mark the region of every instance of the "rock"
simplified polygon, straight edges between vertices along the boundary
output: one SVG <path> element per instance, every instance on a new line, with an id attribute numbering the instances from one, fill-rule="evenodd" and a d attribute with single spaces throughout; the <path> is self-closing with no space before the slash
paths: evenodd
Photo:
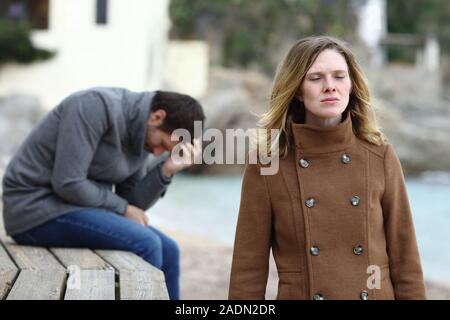
<path id="1" fill-rule="evenodd" d="M 392 66 L 369 70 L 365 73 L 369 76 L 369 83 L 375 97 L 375 105 L 381 106 L 378 113 L 382 130 L 394 146 L 402 163 L 405 173 L 409 175 L 417 175 L 425 171 L 431 170 L 450 171 L 450 149 L 448 145 L 450 138 L 450 114 L 449 101 L 445 100 L 444 93 L 444 85 L 438 73 L 403 65 L 392 65 Z"/>
<path id="2" fill-rule="evenodd" d="M 229 280 L 231 268 L 233 248 L 218 242 L 210 238 L 182 232 L 161 228 L 165 232 L 177 241 L 181 249 L 181 298 L 194 300 L 201 299 L 228 299 Z M 436 282 L 432 280 L 426 279 L 425 282 L 427 294 L 427 299 L 450 299 L 450 284 L 444 281 L 440 282 Z M 278 286 L 278 275 L 275 262 L 271 254 L 268 279 L 266 293 L 266 299 L 271 300 L 276 298 Z"/>
<path id="3" fill-rule="evenodd" d="M 271 82 L 269 78 L 258 72 L 250 70 L 239 70 L 227 69 L 215 67 L 211 69 L 210 80 L 210 89 L 208 95 L 201 100 L 201 102 L 205 110 L 206 120 L 205 129 L 212 128 L 219 129 L 225 138 L 225 129 L 231 129 L 242 128 L 244 130 L 257 127 L 258 115 L 262 113 L 266 110 L 271 88 Z M 243 165 L 228 165 L 199 165 L 189 170 L 192 173 L 215 174 L 242 174 Z M 223 153 L 223 160 L 227 153 Z M 208 143 L 206 141 L 204 148 Z"/>
<path id="4" fill-rule="evenodd" d="M 402 163 L 406 175 L 415 175 L 429 170 L 450 171 L 450 149 L 448 145 L 450 138 L 450 102 L 444 99 L 442 94 L 443 88 L 438 75 L 422 70 L 404 66 L 390 66 L 377 69 L 366 70 L 374 98 L 374 105 L 378 106 L 377 111 L 379 122 L 389 142 L 393 144 Z M 266 111 L 271 90 L 272 79 L 261 73 L 255 71 L 219 69 L 214 67 L 211 71 L 211 84 L 209 94 L 202 100 L 207 118 L 206 128 L 216 128 L 223 131 L 227 128 L 255 128 L 257 124 L 257 118 L 254 114 L 260 114 Z M 195 168 L 192 172 L 213 174 L 236 173 L 242 172 L 241 166 L 203 165 Z"/>

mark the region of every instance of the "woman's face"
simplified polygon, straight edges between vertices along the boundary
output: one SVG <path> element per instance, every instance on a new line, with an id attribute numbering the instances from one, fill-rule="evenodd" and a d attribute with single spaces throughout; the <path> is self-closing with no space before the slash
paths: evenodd
<path id="1" fill-rule="evenodd" d="M 348 104 L 352 85 L 348 70 L 348 67 L 345 58 L 335 50 L 331 49 L 327 49 L 320 53 L 315 61 L 307 73 L 298 93 L 298 98 L 304 103 L 308 118 L 308 113 L 313 116 L 322 119 L 331 119 L 340 116 L 345 110 Z"/>

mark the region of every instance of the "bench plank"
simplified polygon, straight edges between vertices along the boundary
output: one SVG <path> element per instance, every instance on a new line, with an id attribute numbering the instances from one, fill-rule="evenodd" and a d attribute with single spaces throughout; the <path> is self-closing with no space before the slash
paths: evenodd
<path id="1" fill-rule="evenodd" d="M 67 281 L 67 287 L 64 299 L 67 300 L 115 300 L 115 270 L 90 249 L 74 248 L 67 249 L 65 248 L 51 248 L 50 250 L 58 259 L 70 272 Z"/>
<path id="2" fill-rule="evenodd" d="M 114 270 L 79 270 L 74 272 L 71 272 L 67 281 L 67 287 L 64 299 L 67 300 L 115 300 L 115 275 Z"/>
<path id="3" fill-rule="evenodd" d="M 43 270 L 47 271 L 52 270 L 65 272 L 65 269 L 47 249 L 42 247 L 24 246 L 10 243 L 6 243 L 5 246 L 7 250 L 10 254 L 17 265 L 23 270 Z"/>
<path id="4" fill-rule="evenodd" d="M 120 300 L 169 300 L 166 284 L 164 280 L 156 280 L 152 278 L 152 273 L 147 271 L 123 270 L 120 273 L 119 283 L 120 281 Z"/>
<path id="5" fill-rule="evenodd" d="M 65 269 L 47 249 L 39 247 L 25 246 L 9 243 L 5 243 L 5 247 L 12 257 L 14 261 L 21 270 L 7 298 L 9 300 L 54 300 L 61 299 L 67 276 Z"/>
<path id="6" fill-rule="evenodd" d="M 115 250 L 94 250 L 98 255 L 111 265 L 117 269 L 124 270 L 137 270 L 153 272 L 154 274 L 154 278 L 159 280 L 164 279 L 164 275 L 162 271 L 153 266 L 132 252 Z"/>
<path id="7" fill-rule="evenodd" d="M 83 270 L 110 270 L 113 268 L 90 249 L 74 248 L 67 249 L 65 248 L 51 248 L 50 250 L 66 268 L 70 266 L 77 266 Z"/>
<path id="8" fill-rule="evenodd" d="M 151 265 L 141 258 L 133 253 L 124 251 L 96 250 L 96 253 L 115 268 L 118 270 L 119 274 L 120 300 L 137 300 L 141 299 L 146 300 L 169 299 L 163 272 Z"/>
<path id="9" fill-rule="evenodd" d="M 65 284 L 66 276 L 64 269 L 62 271 L 54 270 L 22 270 L 14 284 L 6 300 L 57 300 L 61 299 Z"/>
<path id="10" fill-rule="evenodd" d="M 0 299 L 4 299 L 11 288 L 18 274 L 19 270 L 10 258 L 0 241 Z"/>

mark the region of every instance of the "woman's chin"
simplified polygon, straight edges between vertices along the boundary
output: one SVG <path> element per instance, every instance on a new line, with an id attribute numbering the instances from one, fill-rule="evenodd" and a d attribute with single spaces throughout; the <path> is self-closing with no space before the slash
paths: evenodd
<path id="1" fill-rule="evenodd" d="M 321 108 L 320 113 L 321 117 L 328 118 L 334 118 L 341 115 L 345 110 L 345 108 L 340 106 L 325 106 Z"/>

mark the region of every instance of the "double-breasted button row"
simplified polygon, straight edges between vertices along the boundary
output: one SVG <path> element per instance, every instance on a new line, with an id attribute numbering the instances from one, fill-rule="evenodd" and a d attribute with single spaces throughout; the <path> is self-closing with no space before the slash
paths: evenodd
<path id="1" fill-rule="evenodd" d="M 363 249 L 361 245 L 356 245 L 353 249 L 353 253 L 356 255 L 362 255 L 364 250 Z M 310 249 L 310 251 L 311 255 L 316 256 L 318 256 L 320 253 L 320 248 L 317 246 L 312 246 Z"/>
<path id="2" fill-rule="evenodd" d="M 369 292 L 368 292 L 365 290 L 363 290 L 359 295 L 359 296 L 361 299 L 362 300 L 369 300 Z M 317 294 L 313 295 L 313 300 L 325 300 L 325 297 L 320 293 L 315 293 Z"/>
<path id="3" fill-rule="evenodd" d="M 300 167 L 304 168 L 308 168 L 310 166 L 310 162 L 309 160 L 305 158 L 301 158 L 298 162 Z M 316 201 L 312 196 L 305 201 L 306 206 L 309 208 L 313 208 L 316 204 Z M 356 195 L 354 195 L 350 200 L 351 205 L 354 206 L 358 206 L 360 203 L 360 197 Z M 351 163 L 351 157 L 347 154 L 342 154 L 341 157 L 341 161 L 343 164 L 347 164 Z"/>
<path id="4" fill-rule="evenodd" d="M 369 295 L 368 291 L 364 290 L 360 293 L 360 299 L 363 300 L 369 300 Z M 325 300 L 325 298 L 321 293 L 317 293 L 313 295 L 312 299 L 315 300 Z"/>
<path id="5" fill-rule="evenodd" d="M 311 208 L 315 207 L 316 203 L 316 202 L 315 198 L 311 197 L 310 197 L 305 201 L 305 205 L 309 208 Z M 355 195 L 350 200 L 351 205 L 353 206 L 357 206 L 360 204 L 360 200 L 361 201 L 359 196 Z"/>
<path id="6" fill-rule="evenodd" d="M 301 158 L 298 162 L 299 166 L 303 168 L 307 168 L 310 166 L 310 162 L 309 160 L 305 158 Z M 342 154 L 341 157 L 341 162 L 344 164 L 350 164 L 352 160 L 350 155 L 346 154 Z"/>

